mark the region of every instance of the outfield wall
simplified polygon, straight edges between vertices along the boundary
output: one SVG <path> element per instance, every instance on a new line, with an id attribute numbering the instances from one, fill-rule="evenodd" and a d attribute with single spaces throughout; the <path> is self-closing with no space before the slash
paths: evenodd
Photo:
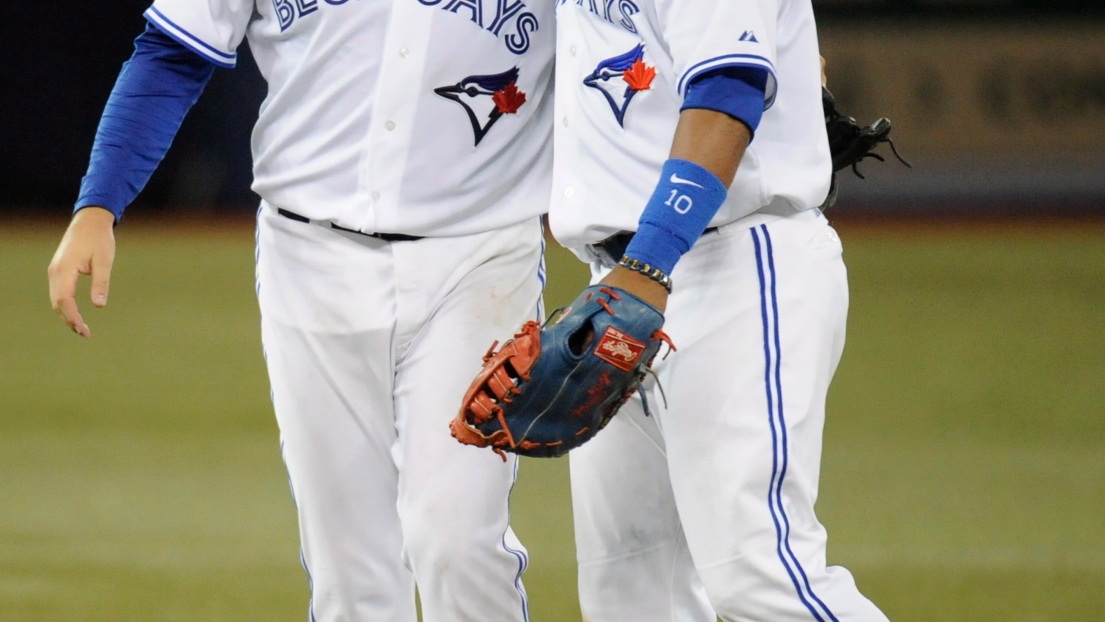
<path id="1" fill-rule="evenodd" d="M 821 28 L 821 48 L 829 63 L 829 82 L 841 109 L 865 123 L 884 115 L 894 123 L 893 136 L 900 152 L 914 163 L 915 169 L 870 161 L 863 166 L 868 181 L 845 180 L 845 200 L 869 205 L 916 204 L 954 209 L 956 205 L 1048 203 L 1058 209 L 1068 206 L 1105 206 L 1105 23 L 1035 23 L 1024 21 L 1011 24 L 914 24 L 877 22 L 863 26 L 826 25 Z M 879 152 L 891 156 L 886 145 Z"/>

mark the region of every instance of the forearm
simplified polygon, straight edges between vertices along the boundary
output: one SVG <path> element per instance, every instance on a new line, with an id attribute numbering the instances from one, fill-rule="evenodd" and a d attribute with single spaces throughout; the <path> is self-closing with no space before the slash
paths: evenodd
<path id="1" fill-rule="evenodd" d="M 689 251 L 721 207 L 765 109 L 766 71 L 758 68 L 731 67 L 704 75 L 691 84 L 685 97 L 670 152 L 670 158 L 664 165 L 656 188 L 639 221 L 637 231 L 627 248 L 619 267 L 604 279 L 604 283 L 628 290 L 662 311 L 666 303 L 666 291 L 671 285 L 670 275 L 681 256 Z"/>
<path id="2" fill-rule="evenodd" d="M 693 162 L 714 174 L 727 189 L 732 182 L 739 165 L 753 135 L 746 124 L 725 113 L 707 109 L 689 108 L 682 111 L 673 141 L 670 158 Z"/>
<path id="3" fill-rule="evenodd" d="M 764 103 L 768 77 L 766 71 L 758 68 L 728 67 L 699 77 L 688 87 L 670 154 L 671 158 L 694 162 L 714 174 L 727 189 L 732 183 L 741 160 L 764 113 Z"/>
<path id="4" fill-rule="evenodd" d="M 734 180 L 737 169 L 764 112 L 765 71 L 733 68 L 702 76 L 688 88 L 671 148 L 670 158 L 664 165 L 656 188 L 639 221 L 637 233 L 627 249 L 628 267 L 649 266 L 645 272 L 663 281 L 662 275 L 669 275 L 680 257 L 687 252 L 701 235 L 726 199 L 728 187 Z"/>
<path id="5" fill-rule="evenodd" d="M 82 182 L 75 210 L 93 206 L 106 208 L 118 219 L 146 184 L 167 151 L 188 111 L 199 97 L 213 73 L 214 65 L 170 38 L 151 24 L 136 41 L 134 55 L 123 67 L 103 113 L 92 151 L 88 171 Z"/>

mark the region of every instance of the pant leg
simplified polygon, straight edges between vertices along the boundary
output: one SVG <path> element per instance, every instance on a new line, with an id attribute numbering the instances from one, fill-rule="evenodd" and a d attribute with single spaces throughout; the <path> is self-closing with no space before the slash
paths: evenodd
<path id="1" fill-rule="evenodd" d="M 569 454 L 577 552 L 579 596 L 584 619 L 593 622 L 715 622 L 716 618 L 694 567 L 679 520 L 669 478 L 663 437 L 654 417 L 646 417 L 639 396 L 627 402 L 598 436 Z"/>
<path id="2" fill-rule="evenodd" d="M 528 606 L 521 576 L 528 562 L 527 553 L 510 529 L 508 498 L 515 479 L 516 457 L 505 461 L 489 450 L 462 445 L 452 437 L 448 425 L 459 411 L 463 395 L 481 367 L 482 358 L 493 341 L 509 339 L 525 321 L 536 317 L 542 286 L 540 267 L 543 237 L 537 219 L 508 229 L 455 239 L 428 240 L 395 246 L 398 282 L 411 290 L 399 292 L 395 400 L 399 442 L 396 458 L 400 466 L 399 509 L 406 543 L 404 553 L 416 577 L 424 622 L 521 622 L 528 619 Z M 436 262 L 450 269 L 437 276 L 426 265 Z M 408 320 L 423 317 L 427 319 L 417 323 Z"/>
<path id="3" fill-rule="evenodd" d="M 414 579 L 401 560 L 402 533 L 396 506 L 398 471 L 391 454 L 398 435 L 394 426 L 391 345 L 394 328 L 395 303 L 389 287 L 365 287 L 366 283 L 390 283 L 393 271 L 385 243 L 342 235 L 326 229 L 278 217 L 265 208 L 258 217 L 258 293 L 262 316 L 262 333 L 282 447 L 299 518 L 303 562 L 311 584 L 310 620 L 321 622 L 415 622 Z"/>
<path id="4" fill-rule="evenodd" d="M 843 349 L 847 304 L 847 284 L 839 240 L 823 218 L 811 212 L 742 231 L 726 231 L 703 239 L 679 264 L 665 329 L 681 349 L 658 367 L 671 409 L 659 408 L 668 451 L 669 472 L 678 510 L 695 564 L 717 613 L 726 621 L 885 621 L 885 616 L 858 591 L 850 574 L 844 568 L 825 568 L 826 533 L 815 514 L 827 390 Z"/>

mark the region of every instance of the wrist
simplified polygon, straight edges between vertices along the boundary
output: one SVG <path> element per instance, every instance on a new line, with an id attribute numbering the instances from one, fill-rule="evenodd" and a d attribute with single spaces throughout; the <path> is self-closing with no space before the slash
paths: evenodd
<path id="1" fill-rule="evenodd" d="M 623 290 L 635 296 L 644 302 L 652 306 L 662 313 L 666 312 L 666 303 L 670 292 L 659 283 L 638 272 L 633 271 L 617 265 L 602 281 L 603 284 Z"/>
<path id="2" fill-rule="evenodd" d="M 625 251 L 628 257 L 670 275 L 678 259 L 689 250 L 707 227 L 727 196 L 727 190 L 718 177 L 704 167 L 686 160 L 670 159 L 664 165 L 658 185 L 641 216 L 637 232 Z"/>
<path id="3" fill-rule="evenodd" d="M 639 274 L 655 282 L 661 286 L 669 293 L 672 291 L 672 279 L 668 273 L 648 263 L 644 263 L 637 259 L 632 258 L 628 253 L 618 263 L 618 268 Z"/>
<path id="4" fill-rule="evenodd" d="M 80 223 L 82 224 L 87 223 L 94 226 L 101 225 L 105 225 L 112 228 L 116 222 L 116 217 L 114 213 L 106 208 L 92 205 L 88 205 L 77 209 L 74 213 L 71 222 L 73 224 Z"/>

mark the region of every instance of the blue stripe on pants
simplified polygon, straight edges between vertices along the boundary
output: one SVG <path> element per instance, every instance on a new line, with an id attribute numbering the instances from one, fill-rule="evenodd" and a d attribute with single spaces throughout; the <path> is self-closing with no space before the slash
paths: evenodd
<path id="1" fill-rule="evenodd" d="M 768 501 L 777 534 L 777 553 L 793 584 L 800 600 L 818 622 L 826 622 L 822 610 L 832 622 L 839 622 L 822 600 L 813 593 L 807 575 L 792 550 L 789 541 L 790 525 L 782 500 L 782 490 L 788 463 L 788 443 L 782 396 L 781 369 L 781 342 L 778 323 L 779 319 L 776 277 L 771 240 L 765 224 L 751 230 L 755 247 L 761 297 L 761 311 L 763 324 L 765 363 L 765 383 L 769 420 L 772 432 L 773 454 L 772 474 L 768 494 Z M 770 275 L 771 323 L 768 314 L 769 290 L 765 270 L 765 255 L 767 271 Z"/>

